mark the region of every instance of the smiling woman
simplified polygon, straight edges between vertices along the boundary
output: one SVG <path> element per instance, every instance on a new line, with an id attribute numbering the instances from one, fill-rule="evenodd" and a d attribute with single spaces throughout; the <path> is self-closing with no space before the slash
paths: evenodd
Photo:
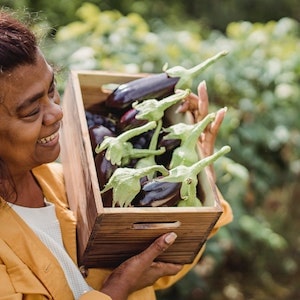
<path id="1" fill-rule="evenodd" d="M 65 190 L 62 166 L 56 162 L 60 152 L 59 132 L 63 115 L 60 106 L 60 98 L 56 88 L 53 70 L 47 62 L 39 48 L 35 37 L 27 27 L 6 13 L 0 11 L 0 185 L 0 299 L 62 299 L 66 300 L 77 299 L 103 299 L 132 300 L 136 299 L 155 300 L 155 288 L 164 288 L 178 280 L 195 265 L 202 253 L 201 249 L 193 264 L 183 266 L 154 260 L 176 240 L 175 232 L 167 232 L 158 238 L 146 249 L 138 255 L 129 259 L 114 270 L 100 269 L 92 269 L 86 274 L 81 273 L 76 261 L 76 219 L 68 207 L 68 200 Z M 218 122 L 213 125 L 209 136 L 202 141 L 204 149 L 213 149 L 214 140 L 224 115 L 220 113 Z M 226 202 L 222 201 L 224 212 L 214 231 L 229 222 L 232 217 L 230 208 Z M 205 101 L 203 108 L 207 106 L 206 98 L 201 99 L 200 94 L 190 96 L 197 101 Z"/>
<path id="2" fill-rule="evenodd" d="M 58 131 L 60 127 L 60 122 L 62 118 L 62 112 L 59 105 L 60 99 L 57 91 L 55 87 L 54 78 L 52 70 L 37 47 L 23 47 L 24 52 L 23 54 L 24 60 L 22 64 L 20 61 L 22 55 L 18 56 L 20 49 L 15 44 L 10 49 L 7 41 L 5 45 L 11 59 L 10 66 L 5 59 L 1 59 L 6 63 L 2 70 L 0 78 L 1 82 L 1 93 L 2 99 L 0 109 L 1 118 L 0 121 L 0 140 L 1 144 L 0 153 L 0 158 L 4 161 L 10 173 L 10 177 L 14 182 L 7 182 L 6 187 L 12 187 L 16 188 L 9 191 L 11 196 L 8 200 L 24 206 L 31 205 L 33 200 L 39 205 L 43 205 L 43 195 L 39 187 L 31 174 L 30 170 L 42 164 L 53 161 L 58 157 L 60 150 L 58 139 Z M 27 40 L 23 37 L 22 43 L 28 44 L 32 42 L 32 37 Z M 13 43 L 16 39 L 15 31 L 13 37 Z M 28 188 L 25 194 L 22 187 Z M 15 57 L 20 65 L 16 65 Z"/>

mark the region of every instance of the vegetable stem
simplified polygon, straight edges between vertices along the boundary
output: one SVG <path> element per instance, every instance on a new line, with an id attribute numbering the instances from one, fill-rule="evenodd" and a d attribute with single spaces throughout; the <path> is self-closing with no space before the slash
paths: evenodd
<path id="1" fill-rule="evenodd" d="M 150 144 L 148 148 L 150 152 L 151 151 L 155 151 L 157 147 L 159 135 L 160 131 L 162 127 L 162 121 L 161 119 L 157 122 L 157 126 L 151 138 Z M 149 156 L 142 158 L 137 162 L 136 167 L 138 169 L 153 165 L 157 164 L 156 163 L 155 159 L 155 155 L 149 155 Z M 152 179 L 154 177 L 154 173 L 148 176 L 148 180 Z M 163 150 L 164 148 L 164 151 L 158 154 L 156 152 L 156 155 L 159 155 L 164 153 L 166 148 L 162 147 Z"/>
<path id="2" fill-rule="evenodd" d="M 190 83 L 193 78 L 198 75 L 211 65 L 224 56 L 229 52 L 225 51 L 222 51 L 211 57 L 207 59 L 203 62 L 189 69 L 187 69 L 181 66 L 176 66 L 169 69 L 165 69 L 168 67 L 166 66 L 162 69 L 167 73 L 169 77 L 178 77 L 180 78 L 176 85 L 176 88 L 185 88 L 186 86 L 190 86 Z"/>
<path id="3" fill-rule="evenodd" d="M 138 111 L 136 118 L 139 119 L 151 121 L 157 121 L 161 119 L 164 115 L 165 110 L 167 109 L 178 102 L 186 97 L 191 93 L 191 89 L 185 89 L 187 90 L 180 91 L 160 100 L 155 99 L 151 99 L 143 100 L 145 101 L 139 103 L 137 102 L 133 103 L 133 107 Z"/>
<path id="4" fill-rule="evenodd" d="M 168 138 L 170 136 L 173 138 L 181 138 L 181 145 L 173 151 L 172 158 L 170 164 L 170 169 L 180 165 L 190 166 L 199 160 L 199 156 L 196 147 L 197 142 L 200 135 L 204 131 L 208 124 L 212 122 L 215 118 L 215 113 L 210 113 L 201 121 L 191 126 L 187 126 L 180 130 L 180 135 L 176 137 L 176 133 L 177 123 L 174 131 L 172 126 L 167 129 L 171 132 L 164 138 Z"/>

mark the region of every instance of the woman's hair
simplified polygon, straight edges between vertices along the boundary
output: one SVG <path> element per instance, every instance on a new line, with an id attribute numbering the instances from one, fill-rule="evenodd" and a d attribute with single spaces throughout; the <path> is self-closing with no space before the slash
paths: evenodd
<path id="1" fill-rule="evenodd" d="M 35 36 L 28 27 L 17 19 L 13 17 L 11 13 L 0 9 L 0 78 L 13 70 L 19 66 L 29 64 L 35 64 L 37 57 L 37 52 L 38 48 L 37 41 Z M 12 192 L 16 194 L 15 186 L 6 164 L 0 157 L 0 196 L 4 198 L 10 197 Z M 8 183 L 11 188 L 8 189 Z M 0 103 L 1 105 L 1 98 Z M 0 205 L 1 207 L 1 200 Z"/>
<path id="2" fill-rule="evenodd" d="M 14 18 L 12 15 L 5 11 L 0 11 L 0 74 L 12 70 L 20 65 L 29 64 L 35 63 L 38 46 L 37 45 L 37 41 L 35 36 L 26 25 Z"/>

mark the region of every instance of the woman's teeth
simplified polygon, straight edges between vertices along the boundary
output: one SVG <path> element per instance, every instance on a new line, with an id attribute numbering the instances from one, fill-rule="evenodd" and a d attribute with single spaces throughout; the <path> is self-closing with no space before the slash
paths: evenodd
<path id="1" fill-rule="evenodd" d="M 37 141 L 39 144 L 45 144 L 53 140 L 58 134 L 58 132 L 55 133 L 47 137 L 45 137 Z"/>

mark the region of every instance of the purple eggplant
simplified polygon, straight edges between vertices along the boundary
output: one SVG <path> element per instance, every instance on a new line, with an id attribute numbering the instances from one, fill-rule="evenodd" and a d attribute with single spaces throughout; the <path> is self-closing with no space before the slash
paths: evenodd
<path id="1" fill-rule="evenodd" d="M 136 109 L 132 108 L 125 112 L 121 117 L 118 123 L 118 130 L 121 132 L 123 132 L 133 128 L 141 126 L 147 123 L 149 121 L 147 120 L 137 119 L 136 116 L 138 113 L 138 111 Z"/>
<path id="2" fill-rule="evenodd" d="M 155 160 L 157 164 L 161 164 L 168 168 L 169 168 L 169 165 L 172 158 L 173 152 L 176 148 L 180 146 L 181 142 L 181 140 L 179 139 L 173 138 L 175 139 L 164 139 L 164 136 L 168 135 L 166 134 L 168 133 L 164 130 L 163 129 L 160 133 L 158 142 L 157 147 L 164 147 L 166 151 L 161 155 L 155 157 Z"/>
<path id="3" fill-rule="evenodd" d="M 95 125 L 89 128 L 89 134 L 91 142 L 92 150 L 93 150 L 93 154 L 96 155 L 95 150 L 98 144 L 101 144 L 106 136 L 115 136 L 111 130 L 110 130 L 106 127 L 102 125 Z"/>
<path id="4" fill-rule="evenodd" d="M 151 98 L 159 99 L 165 97 L 174 93 L 175 85 L 179 81 L 179 77 L 170 77 L 165 73 L 161 73 L 137 79 L 121 85 L 114 90 L 108 97 L 105 102 L 106 106 L 112 108 L 123 109 L 129 107 L 133 102 L 140 101 Z"/>
<path id="5" fill-rule="evenodd" d="M 163 73 L 156 74 L 130 81 L 130 82 L 122 84 L 115 89 L 108 97 L 105 102 L 107 107 L 123 110 L 129 107 L 134 102 L 139 102 L 148 99 L 160 99 L 168 96 L 174 94 L 176 89 L 185 89 L 190 87 L 192 80 L 208 67 L 221 57 L 227 54 L 227 52 L 223 51 L 197 65 L 190 69 L 186 69 L 181 66 L 177 66 L 167 69 L 167 67 L 163 68 Z"/>
<path id="6" fill-rule="evenodd" d="M 140 191 L 132 202 L 134 206 L 154 207 L 163 206 L 176 206 L 180 199 L 180 191 L 181 183 L 175 182 L 162 182 L 151 180 L 143 183 Z"/>
<path id="7" fill-rule="evenodd" d="M 110 161 L 106 159 L 105 154 L 105 150 L 97 154 L 95 158 L 95 164 L 98 180 L 99 185 L 100 189 L 102 189 L 108 181 L 111 176 L 117 168 L 118 167 L 117 165 L 113 165 Z"/>
<path id="8" fill-rule="evenodd" d="M 159 99 L 146 99 L 139 103 L 135 101 L 132 105 L 133 108 L 127 111 L 121 118 L 119 123 L 119 127 L 121 131 L 125 131 L 143 125 L 147 122 L 154 121 L 158 122 L 163 118 L 166 110 L 177 103 L 185 98 L 191 93 L 191 89 L 186 89 L 173 94 L 158 100 Z"/>

